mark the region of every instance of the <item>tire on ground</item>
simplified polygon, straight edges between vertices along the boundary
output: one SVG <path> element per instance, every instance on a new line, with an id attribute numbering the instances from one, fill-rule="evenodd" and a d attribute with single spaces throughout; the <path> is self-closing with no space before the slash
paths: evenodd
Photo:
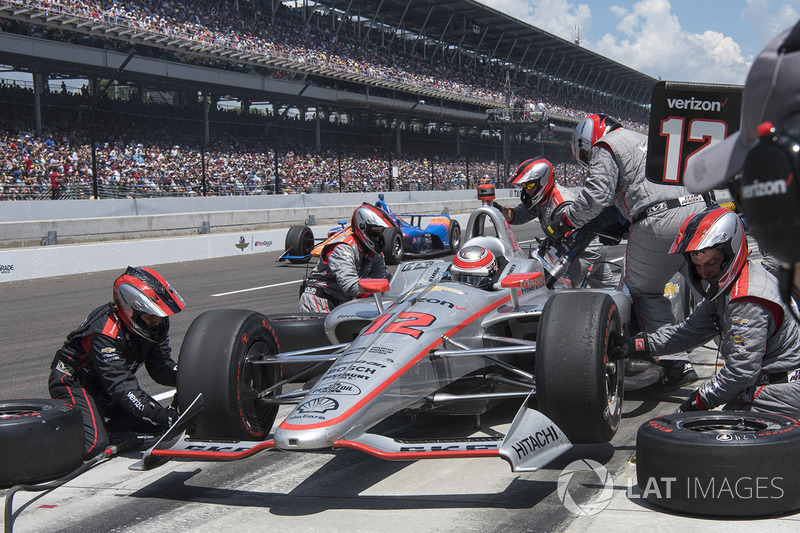
<path id="1" fill-rule="evenodd" d="M 455 254 L 460 249 L 461 243 L 461 231 L 459 223 L 455 220 L 451 219 L 450 223 L 450 227 L 448 236 L 450 243 L 450 251 Z"/>
<path id="2" fill-rule="evenodd" d="M 84 433 L 81 412 L 76 406 L 60 400 L 48 399 L 24 399 L 20 400 L 0 400 L 0 450 L 2 450 L 2 462 L 0 462 L 0 489 L 17 484 L 28 484 L 51 480 L 72 472 L 82 464 L 84 453 Z"/>
<path id="3" fill-rule="evenodd" d="M 778 514 L 800 509 L 800 472 L 797 467 L 797 454 L 800 449 L 800 421 L 781 415 L 735 411 L 706 411 L 665 415 L 651 420 L 640 427 L 637 434 L 636 465 L 639 491 L 648 502 L 664 508 L 688 514 L 732 517 L 751 517 Z"/>
<path id="4" fill-rule="evenodd" d="M 309 256 L 302 258 L 289 258 L 289 262 L 297 264 L 310 262 L 310 253 L 314 247 L 314 238 L 312 230 L 306 226 L 291 226 L 287 233 L 285 241 L 285 249 L 288 255 L 293 256 Z"/>
<path id="5" fill-rule="evenodd" d="M 398 265 L 402 260 L 404 252 L 404 244 L 402 231 L 398 228 L 390 228 L 385 232 L 383 252 L 385 263 L 388 265 Z"/>
<path id="6" fill-rule="evenodd" d="M 539 410 L 551 419 L 573 443 L 600 443 L 610 441 L 618 429 L 621 418 L 624 372 L 622 363 L 607 364 L 607 344 L 610 331 L 621 331 L 619 312 L 612 298 L 605 293 L 576 290 L 556 294 L 547 301 L 542 312 L 539 326 L 535 366 L 537 390 L 536 397 Z"/>
<path id="7" fill-rule="evenodd" d="M 194 438 L 249 440 L 263 440 L 268 436 L 277 413 L 278 406 L 260 402 L 256 395 L 277 381 L 279 370 L 277 365 L 253 365 L 252 362 L 276 353 L 275 336 L 267 319 L 263 314 L 247 310 L 223 309 L 206 311 L 197 317 L 189 327 L 180 350 L 176 390 L 179 406 L 189 405 L 200 392 L 204 395 L 205 407 L 196 420 L 194 428 L 190 433 Z"/>
<path id="8" fill-rule="evenodd" d="M 266 315 L 272 328 L 278 353 L 327 346 L 331 344 L 325 333 L 324 324 L 327 314 L 323 313 L 286 313 L 284 314 L 270 314 Z M 309 367 L 314 363 L 283 363 L 282 368 L 282 374 L 284 378 L 289 378 L 296 373 Z M 306 381 L 322 374 L 332 363 L 325 363 L 299 377 L 298 381 Z"/>

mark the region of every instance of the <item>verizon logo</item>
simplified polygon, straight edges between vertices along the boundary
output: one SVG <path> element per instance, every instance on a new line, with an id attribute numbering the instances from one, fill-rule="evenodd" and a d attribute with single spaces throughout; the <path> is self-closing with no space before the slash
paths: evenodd
<path id="1" fill-rule="evenodd" d="M 744 186 L 742 189 L 742 198 L 747 199 L 786 194 L 788 189 L 788 186 L 793 176 L 790 175 L 787 180 L 775 180 L 767 182 L 760 182 L 756 179 L 752 184 Z"/>
<path id="2" fill-rule="evenodd" d="M 693 97 L 689 99 L 667 98 L 667 104 L 670 109 L 679 109 L 709 111 L 720 112 L 724 106 L 727 100 L 723 103 L 718 101 L 700 100 Z"/>

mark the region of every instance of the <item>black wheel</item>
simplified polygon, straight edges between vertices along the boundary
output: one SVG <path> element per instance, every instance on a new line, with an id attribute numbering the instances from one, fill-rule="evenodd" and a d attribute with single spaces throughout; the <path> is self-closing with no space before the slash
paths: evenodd
<path id="1" fill-rule="evenodd" d="M 637 435 L 636 464 L 638 483 L 642 495 L 647 501 L 664 508 L 691 514 L 732 517 L 761 516 L 788 512 L 800 509 L 800 473 L 797 468 L 797 452 L 800 447 L 800 421 L 780 415 L 734 411 L 707 411 L 666 415 L 651 420 L 640 427 Z"/>
<path id="2" fill-rule="evenodd" d="M 460 249 L 461 243 L 461 231 L 459 223 L 455 220 L 451 218 L 449 233 L 448 235 L 450 243 L 450 251 L 455 254 Z"/>
<path id="3" fill-rule="evenodd" d="M 312 230 L 306 226 L 291 226 L 288 231 L 285 241 L 285 250 L 291 256 L 309 256 L 301 259 L 297 258 L 288 258 L 290 262 L 295 264 L 306 263 L 310 261 L 310 254 L 314 247 L 314 238 Z"/>
<path id="4" fill-rule="evenodd" d="M 404 252 L 404 244 L 402 231 L 398 228 L 391 228 L 385 232 L 383 253 L 385 262 L 388 265 L 398 265 L 402 260 Z"/>
<path id="5" fill-rule="evenodd" d="M 327 314 L 321 313 L 291 313 L 289 314 L 274 314 L 266 315 L 274 333 L 278 353 L 327 346 L 331 344 L 325 333 L 324 324 Z M 292 375 L 306 369 L 314 363 L 283 363 L 282 368 L 283 379 L 290 379 Z M 310 371 L 302 374 L 297 381 L 307 381 L 322 374 L 326 369 L 330 367 L 332 363 L 325 363 Z"/>
<path id="6" fill-rule="evenodd" d="M 539 409 L 559 427 L 573 443 L 600 443 L 610 441 L 619 427 L 622 408 L 624 369 L 621 363 L 607 361 L 608 336 L 611 331 L 621 332 L 619 312 L 612 298 L 608 294 L 575 290 L 556 294 L 547 301 L 542 312 L 539 325 L 535 366 L 537 388 L 536 397 Z"/>
<path id="7" fill-rule="evenodd" d="M 247 310 L 226 309 L 207 311 L 198 316 L 189 327 L 180 350 L 176 391 L 179 405 L 186 406 L 200 393 L 204 395 L 205 407 L 197 419 L 191 435 L 196 438 L 248 440 L 262 440 L 267 437 L 277 414 L 277 406 L 260 400 L 257 395 L 276 382 L 279 368 L 275 364 L 254 364 L 265 356 L 277 353 L 274 334 L 267 319 L 263 314 Z M 269 395 L 281 392 L 277 390 Z"/>
<path id="8" fill-rule="evenodd" d="M 60 400 L 48 399 L 24 399 L 22 400 L 0 400 L 0 450 L 2 450 L 2 462 L 0 462 L 0 488 L 8 487 L 16 484 L 28 484 L 51 480 L 72 472 L 82 464 L 84 453 L 84 433 L 81 412 L 76 406 Z"/>

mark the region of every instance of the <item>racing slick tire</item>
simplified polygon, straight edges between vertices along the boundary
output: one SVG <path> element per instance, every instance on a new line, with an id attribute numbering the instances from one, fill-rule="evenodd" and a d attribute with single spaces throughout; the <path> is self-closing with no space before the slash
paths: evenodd
<path id="1" fill-rule="evenodd" d="M 387 232 L 390 238 L 385 238 L 382 252 L 383 252 L 385 263 L 388 265 L 396 265 L 401 262 L 404 254 L 404 244 L 403 235 L 401 229 L 396 227 L 394 228 L 390 228 Z"/>
<path id="2" fill-rule="evenodd" d="M 611 331 L 621 332 L 619 312 L 613 298 L 604 293 L 575 290 L 555 294 L 545 303 L 540 320 L 535 361 L 536 377 L 536 398 L 539 410 L 553 421 L 573 443 L 602 443 L 610 441 L 619 427 L 622 409 L 624 366 L 621 362 L 610 363 L 607 358 L 608 337 Z"/>
<path id="3" fill-rule="evenodd" d="M 287 313 L 283 314 L 270 314 L 266 315 L 271 327 L 278 353 L 328 346 L 331 344 L 326 335 L 324 325 L 328 313 Z M 283 363 L 281 366 L 284 379 L 289 379 L 295 374 L 313 365 L 315 363 Z M 325 363 L 297 377 L 302 379 L 290 381 L 307 381 L 322 374 L 332 363 Z"/>
<path id="4" fill-rule="evenodd" d="M 256 394 L 277 382 L 279 375 L 278 365 L 264 365 L 252 364 L 264 356 L 276 354 L 275 336 L 267 317 L 254 311 L 233 309 L 209 310 L 198 316 L 189 327 L 180 350 L 176 393 L 179 406 L 189 406 L 199 392 L 203 394 L 205 406 L 197 418 L 190 436 L 201 439 L 263 440 L 268 436 L 279 406 L 259 401 Z"/>
<path id="5" fill-rule="evenodd" d="M 450 251 L 454 254 L 458 252 L 461 246 L 461 229 L 459 224 L 455 219 L 451 219 L 450 223 L 450 227 L 448 235 L 449 240 L 450 244 Z"/>
<path id="6" fill-rule="evenodd" d="M 772 515 L 794 511 L 800 508 L 800 472 L 797 468 L 797 451 L 800 447 L 800 421 L 782 415 L 724 410 L 677 413 L 654 418 L 638 428 L 636 448 L 637 483 L 643 498 L 657 506 L 688 514 L 732 517 L 750 517 Z"/>
<path id="7" fill-rule="evenodd" d="M 306 263 L 310 261 L 310 254 L 314 247 L 314 238 L 312 230 L 306 226 L 291 226 L 287 233 L 285 241 L 285 247 L 286 253 L 290 256 L 302 256 L 304 257 L 287 258 L 289 262 L 296 264 Z"/>
<path id="8" fill-rule="evenodd" d="M 0 489 L 17 484 L 30 484 L 55 479 L 71 472 L 81 465 L 84 457 L 84 431 L 81 411 L 74 405 L 57 399 L 20 399 L 16 400 L 0 400 L 0 450 L 2 450 L 2 461 L 0 465 Z"/>

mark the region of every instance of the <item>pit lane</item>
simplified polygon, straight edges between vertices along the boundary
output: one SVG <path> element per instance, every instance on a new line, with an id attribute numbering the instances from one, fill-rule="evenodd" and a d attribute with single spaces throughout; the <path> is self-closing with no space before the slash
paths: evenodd
<path id="1" fill-rule="evenodd" d="M 635 472 L 629 461 L 634 452 L 637 426 L 656 415 L 672 411 L 689 391 L 670 394 L 626 395 L 622 427 L 610 444 L 577 446 L 537 473 L 513 474 L 506 463 L 498 459 L 435 460 L 390 463 L 352 450 L 307 454 L 264 452 L 240 461 L 224 463 L 175 460 L 149 472 L 128 471 L 139 454 L 127 454 L 109 460 L 53 492 L 16 494 L 14 531 L 199 531 L 279 529 L 293 531 L 585 531 L 620 506 L 624 513 L 627 506 L 650 515 L 655 514 L 625 493 L 635 482 Z M 111 299 L 111 285 L 118 272 L 101 272 L 4 284 L 0 316 L 2 328 L 0 395 L 5 398 L 47 397 L 46 381 L 52 355 L 67 334 L 96 306 Z M 296 311 L 298 284 L 307 267 L 275 262 L 279 252 L 155 266 L 185 298 L 188 307 L 172 319 L 171 336 L 176 355 L 187 327 L 198 314 L 213 308 L 244 308 L 268 313 Z M 564 507 L 556 489 L 562 469 L 578 459 L 591 459 L 604 465 L 614 480 L 614 501 L 599 515 L 577 517 Z M 467 435 L 474 431 L 474 417 L 397 417 L 383 422 L 385 431 L 440 436 Z M 592 500 L 598 493 L 598 477 L 590 472 L 576 474 L 568 489 L 577 503 Z M 515 405 L 482 417 L 482 430 L 503 432 Z M 704 348 L 692 353 L 701 376 L 713 372 L 714 352 Z M 145 389 L 154 394 L 168 390 L 155 384 L 141 371 L 138 375 Z M 619 531 L 639 531 L 648 523 L 635 520 L 613 526 Z M 539 230 L 525 228 L 515 232 L 520 240 L 531 239 Z M 615 246 L 613 256 L 618 258 L 623 248 Z"/>

